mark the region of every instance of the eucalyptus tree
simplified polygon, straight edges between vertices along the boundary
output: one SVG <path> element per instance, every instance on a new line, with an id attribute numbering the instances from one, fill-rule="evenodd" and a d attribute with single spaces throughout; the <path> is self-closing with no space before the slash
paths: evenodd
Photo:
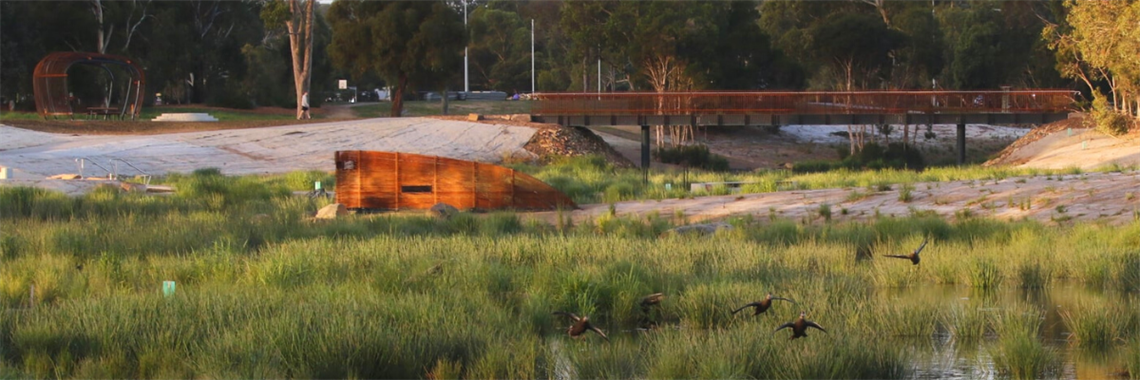
<path id="1" fill-rule="evenodd" d="M 529 89 L 530 73 L 530 32 L 529 23 L 524 23 L 518 13 L 489 7 L 479 7 L 470 13 L 469 22 L 471 67 L 483 88 L 510 92 L 522 88 Z"/>
<path id="2" fill-rule="evenodd" d="M 301 119 L 303 115 L 302 95 L 308 93 L 310 88 L 312 70 L 313 32 L 315 0 L 290 0 L 276 1 L 270 0 L 264 5 L 261 11 L 261 17 L 267 29 L 279 27 L 283 24 L 287 32 L 290 43 L 290 48 L 296 99 L 296 119 Z"/>
<path id="3" fill-rule="evenodd" d="M 1140 38 L 1140 28 L 1135 27 L 1140 21 L 1140 1 L 1064 1 L 1065 14 L 1058 22 L 1047 26 L 1042 33 L 1056 54 L 1058 69 L 1067 77 L 1081 80 L 1094 95 L 1094 119 L 1105 132 L 1119 134 L 1127 131 L 1129 123 L 1140 124 Z"/>
<path id="4" fill-rule="evenodd" d="M 354 75 L 358 76 L 368 71 L 377 72 L 396 84 L 392 102 L 391 116 L 401 116 L 404 95 L 409 86 L 429 87 L 445 83 L 457 75 L 462 51 L 466 38 L 462 18 L 458 11 L 443 1 L 382 1 L 341 0 L 333 3 L 326 16 L 331 25 L 333 33 L 328 49 L 331 61 L 334 66 L 349 70 Z"/>

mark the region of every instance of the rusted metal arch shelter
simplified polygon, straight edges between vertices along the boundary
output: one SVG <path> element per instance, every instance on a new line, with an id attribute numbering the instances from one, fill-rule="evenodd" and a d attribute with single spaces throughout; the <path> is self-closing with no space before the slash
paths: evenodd
<path id="1" fill-rule="evenodd" d="M 145 83 L 145 73 L 139 65 L 130 59 L 121 56 L 106 54 L 75 52 L 56 52 L 48 55 L 37 64 L 33 74 L 34 95 L 38 113 L 45 118 L 49 116 L 66 116 L 71 117 L 75 114 L 68 88 L 68 70 L 75 64 L 95 65 L 104 69 L 113 80 L 114 76 L 107 65 L 119 65 L 131 75 L 121 103 L 116 107 L 101 107 L 84 110 L 95 110 L 104 115 L 116 115 L 120 117 L 129 117 L 133 120 L 139 116 L 143 99 L 143 90 Z"/>
<path id="2" fill-rule="evenodd" d="M 642 168 L 648 168 L 650 159 L 649 126 L 753 126 L 895 124 L 903 125 L 956 124 L 958 163 L 964 164 L 966 156 L 965 124 L 970 123 L 978 124 L 1029 123 L 1041 124 L 1066 119 L 1072 108 L 1077 92 L 1069 90 L 1002 90 L 998 91 L 867 91 L 845 92 L 690 92 L 656 93 L 540 93 L 533 95 L 532 116 L 533 121 L 580 127 L 626 125 L 640 125 L 642 134 L 641 155 Z"/>

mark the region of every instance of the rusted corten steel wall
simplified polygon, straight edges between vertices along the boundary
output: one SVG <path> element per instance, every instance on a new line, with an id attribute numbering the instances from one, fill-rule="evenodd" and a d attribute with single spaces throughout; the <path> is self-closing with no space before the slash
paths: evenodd
<path id="1" fill-rule="evenodd" d="M 539 210 L 572 209 L 578 207 L 569 197 L 539 180 L 509 168 L 489 164 L 432 156 L 393 152 L 361 151 L 337 151 L 335 155 L 336 169 L 336 200 L 350 209 L 391 210 L 427 209 L 441 202 L 465 210 L 494 210 L 498 209 Z"/>

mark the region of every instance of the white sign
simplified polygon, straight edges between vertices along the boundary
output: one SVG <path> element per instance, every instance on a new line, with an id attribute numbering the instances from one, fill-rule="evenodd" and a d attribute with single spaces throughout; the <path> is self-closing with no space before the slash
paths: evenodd
<path id="1" fill-rule="evenodd" d="M 347 89 L 347 80 L 343 79 L 339 79 L 341 80 L 338 80 L 338 88 L 344 90 L 342 89 Z"/>

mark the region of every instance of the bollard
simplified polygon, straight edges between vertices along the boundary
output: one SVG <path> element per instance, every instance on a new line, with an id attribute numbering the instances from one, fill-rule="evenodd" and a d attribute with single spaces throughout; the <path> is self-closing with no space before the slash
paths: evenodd
<path id="1" fill-rule="evenodd" d="M 1072 136 L 1072 128 L 1067 128 L 1067 136 Z"/>
<path id="2" fill-rule="evenodd" d="M 7 167 L 0 166 L 0 180 L 7 179 L 9 178 L 9 171 Z"/>
<path id="3" fill-rule="evenodd" d="M 1085 141 L 1082 141 L 1082 150 L 1088 149 L 1087 148 L 1087 140 L 1083 140 Z"/>
<path id="4" fill-rule="evenodd" d="M 164 281 L 163 284 L 162 290 L 165 297 L 169 297 L 175 294 L 176 286 L 175 281 Z"/>
<path id="5" fill-rule="evenodd" d="M 315 181 L 315 190 L 321 190 L 321 182 L 319 181 Z"/>

